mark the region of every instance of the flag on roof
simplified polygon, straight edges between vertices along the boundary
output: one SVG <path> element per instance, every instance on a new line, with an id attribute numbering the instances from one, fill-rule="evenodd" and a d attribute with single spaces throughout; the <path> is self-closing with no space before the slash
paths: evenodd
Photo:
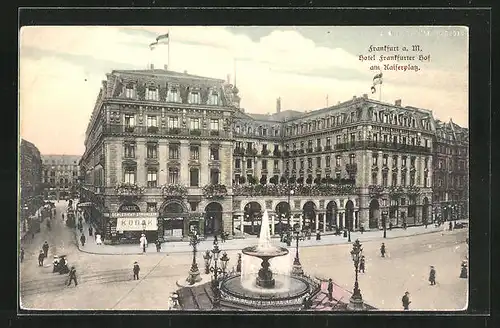
<path id="1" fill-rule="evenodd" d="M 376 74 L 373 78 L 373 83 L 371 87 L 371 90 L 372 94 L 376 92 L 376 90 L 375 86 L 379 84 L 382 84 L 383 80 L 383 75 L 381 71 L 380 73 Z"/>
<path id="2" fill-rule="evenodd" d="M 168 32 L 165 34 L 159 35 L 156 39 L 157 43 L 161 42 L 164 43 L 162 42 L 168 43 L 169 41 L 169 34 Z"/>
<path id="3" fill-rule="evenodd" d="M 152 50 L 158 45 L 158 42 L 154 42 L 149 45 L 151 51 Z"/>

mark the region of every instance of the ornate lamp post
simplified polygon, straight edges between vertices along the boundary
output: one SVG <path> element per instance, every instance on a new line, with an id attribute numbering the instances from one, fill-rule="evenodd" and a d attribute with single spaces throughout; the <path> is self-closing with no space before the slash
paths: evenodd
<path id="1" fill-rule="evenodd" d="M 348 309 L 355 311 L 364 310 L 364 306 L 362 296 L 359 288 L 358 279 L 358 273 L 359 263 L 362 251 L 361 244 L 357 238 L 353 244 L 353 248 L 350 253 L 354 264 L 355 272 L 355 281 L 353 293 L 351 297 L 349 302 Z"/>
<path id="2" fill-rule="evenodd" d="M 348 217 L 347 223 L 348 225 L 348 242 L 351 242 L 351 236 L 350 231 L 351 233 L 351 227 L 352 215 L 350 213 L 350 208 L 347 213 L 346 213 Z"/>
<path id="3" fill-rule="evenodd" d="M 201 278 L 199 270 L 196 261 L 197 245 L 198 245 L 200 241 L 198 238 L 196 231 L 194 233 L 190 235 L 190 240 L 189 244 L 193 247 L 193 258 L 191 268 L 189 272 L 189 274 L 186 280 L 190 285 L 192 285 L 202 280 L 201 279 Z"/>
<path id="4" fill-rule="evenodd" d="M 303 274 L 303 270 L 299 259 L 299 245 L 300 233 L 301 233 L 299 224 L 295 224 L 294 227 L 294 234 L 293 238 L 295 238 L 296 242 L 296 253 L 293 264 L 292 273 L 293 274 L 297 275 L 301 275 Z"/>
<path id="5" fill-rule="evenodd" d="M 215 237 L 213 244 L 212 254 L 213 262 L 213 266 L 208 270 L 214 274 L 212 278 L 212 290 L 214 294 L 213 308 L 219 308 L 220 306 L 221 295 L 220 290 L 220 285 L 219 287 L 220 280 L 219 275 L 225 275 L 228 262 L 229 258 L 225 251 L 220 259 L 219 259 L 219 255 L 221 251 L 219 248 L 218 243 L 217 237 Z M 218 261 L 220 260 L 220 266 L 219 268 Z"/>
<path id="6" fill-rule="evenodd" d="M 204 255 L 203 258 L 205 262 L 205 274 L 209 274 L 210 272 L 210 264 L 212 257 L 209 250 L 207 250 Z"/>
<path id="7" fill-rule="evenodd" d="M 383 232 L 383 238 L 386 238 L 386 224 L 388 212 L 384 209 L 382 212 L 382 216 Z M 387 200 L 386 199 L 382 199 L 383 203 L 383 206 L 385 209 Z"/>

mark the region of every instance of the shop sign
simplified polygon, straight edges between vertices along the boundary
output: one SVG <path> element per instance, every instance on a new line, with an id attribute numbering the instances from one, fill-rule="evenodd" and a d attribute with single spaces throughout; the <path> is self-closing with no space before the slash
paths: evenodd
<path id="1" fill-rule="evenodd" d="M 117 218 L 117 222 L 116 231 L 143 231 L 141 230 L 152 231 L 157 230 L 157 218 L 124 218 Z"/>
<path id="2" fill-rule="evenodd" d="M 159 215 L 155 212 L 136 212 L 128 213 L 114 212 L 110 214 L 110 217 L 115 218 L 121 218 L 125 217 L 130 218 L 137 218 L 150 217 L 148 218 L 155 217 L 155 218 Z"/>

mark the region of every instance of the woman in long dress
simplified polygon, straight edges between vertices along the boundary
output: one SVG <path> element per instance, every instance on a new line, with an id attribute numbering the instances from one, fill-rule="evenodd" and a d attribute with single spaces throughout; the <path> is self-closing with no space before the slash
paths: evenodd
<path id="1" fill-rule="evenodd" d="M 101 236 L 98 232 L 97 234 L 96 232 L 95 239 L 97 245 L 101 245 L 102 243 Z"/>

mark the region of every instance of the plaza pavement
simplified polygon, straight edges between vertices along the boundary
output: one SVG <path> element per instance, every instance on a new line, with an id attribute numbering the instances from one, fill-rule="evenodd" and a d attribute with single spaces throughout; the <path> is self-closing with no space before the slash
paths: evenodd
<path id="1" fill-rule="evenodd" d="M 84 226 L 83 231 L 87 240 L 84 247 L 79 242 L 79 238 L 80 234 L 75 227 L 75 231 L 78 242 L 78 249 L 86 253 L 108 255 L 142 254 L 142 249 L 139 244 L 101 245 L 97 245 L 93 236 L 88 236 L 88 224 L 84 222 Z M 386 231 L 386 240 L 389 239 L 441 232 L 448 227 L 448 223 L 438 228 L 433 225 L 423 226 L 413 226 L 409 227 L 405 230 L 400 228 Z M 341 244 L 349 243 L 347 238 L 330 234 L 322 235 L 320 241 L 316 240 L 316 235 L 312 233 L 311 240 L 306 239 L 299 242 L 299 248 Z M 240 250 L 245 247 L 255 245 L 258 241 L 258 236 L 248 236 L 245 238 L 232 239 L 222 243 L 219 238 L 219 245 L 225 250 Z M 169 254 L 176 253 L 192 253 L 192 248 L 187 241 L 177 241 L 173 242 L 163 242 L 160 253 L 165 253 Z M 351 242 L 358 239 L 362 242 L 379 240 L 383 241 L 383 230 L 373 230 L 371 231 L 366 231 L 362 234 L 359 232 L 351 232 Z M 213 237 L 209 237 L 198 244 L 198 252 L 204 252 L 213 248 Z M 150 241 L 145 253 L 157 252 L 154 243 Z M 279 237 L 273 237 L 273 243 L 284 246 L 287 244 L 279 242 Z M 295 246 L 295 241 L 293 241 L 291 246 Z"/>

